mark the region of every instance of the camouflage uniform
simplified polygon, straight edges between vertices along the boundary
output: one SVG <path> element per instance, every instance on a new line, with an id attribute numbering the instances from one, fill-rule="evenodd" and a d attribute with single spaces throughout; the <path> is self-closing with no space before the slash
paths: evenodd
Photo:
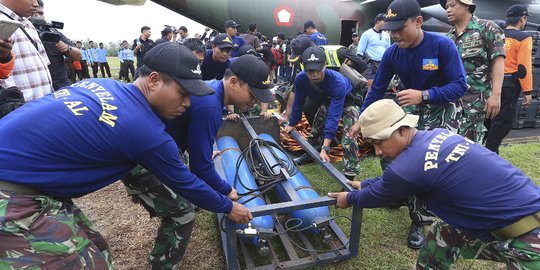
<path id="1" fill-rule="evenodd" d="M 430 231 L 427 236 L 424 246 L 420 252 L 417 263 L 417 269 L 450 269 L 458 258 L 490 260 L 505 263 L 508 269 L 540 269 L 540 227 L 533 230 L 518 237 L 506 240 L 496 241 L 483 241 L 477 238 L 468 236 L 463 233 L 459 230 L 440 220 L 432 226 Z"/>
<path id="2" fill-rule="evenodd" d="M 341 139 L 341 143 L 343 148 L 343 174 L 347 176 L 354 177 L 359 174 L 359 160 L 358 155 L 359 149 L 357 140 L 351 138 L 347 135 L 348 131 L 359 117 L 359 111 L 362 101 L 360 91 L 353 89 L 350 95 L 346 98 L 342 114 L 343 128 L 344 133 Z M 318 109 L 313 121 L 312 129 L 307 139 L 310 144 L 318 149 L 322 146 L 326 117 L 329 104 L 322 104 Z"/>
<path id="3" fill-rule="evenodd" d="M 459 130 L 459 134 L 476 142 L 482 142 L 484 136 L 487 131 L 484 122 L 486 115 L 485 106 L 487 99 L 492 95 L 492 70 L 491 61 L 498 56 L 505 56 L 504 42 L 505 36 L 501 28 L 491 21 L 479 19 L 474 15 L 462 34 L 458 35 L 454 26 L 448 35 L 455 43 L 462 58 L 467 77 L 468 89 L 464 96 L 461 99 L 463 103 L 463 116 Z"/>
<path id="4" fill-rule="evenodd" d="M 109 247 L 99 232 L 93 230 L 92 225 L 80 209 L 75 206 L 71 200 L 61 200 L 45 195 L 28 195 L 5 191 L 0 191 L 0 269 L 114 269 L 111 262 Z"/>
<path id="5" fill-rule="evenodd" d="M 144 168 L 137 165 L 123 181 L 130 195 L 137 201 L 149 212 L 152 217 L 159 217 L 162 221 L 155 240 L 155 245 L 148 258 L 153 269 L 173 269 L 181 260 L 187 248 L 195 220 L 195 214 L 194 209 L 190 202 L 175 193 L 163 184 L 153 175 Z"/>

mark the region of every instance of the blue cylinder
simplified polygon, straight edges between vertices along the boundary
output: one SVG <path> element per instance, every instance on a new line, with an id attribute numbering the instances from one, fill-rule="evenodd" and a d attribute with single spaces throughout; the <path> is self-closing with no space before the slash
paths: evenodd
<path id="1" fill-rule="evenodd" d="M 319 198 L 319 194 L 313 189 L 311 185 L 302 173 L 299 170 L 289 181 L 292 187 L 296 190 L 299 200 L 304 200 L 308 199 Z M 302 220 L 302 224 L 296 229 L 302 229 L 312 225 L 316 217 L 330 217 L 329 207 L 325 206 L 320 207 L 293 211 L 290 216 Z M 276 190 L 279 196 L 282 201 L 289 199 L 282 183 L 276 185 Z M 274 165 L 277 161 L 270 155 L 270 150 L 263 148 L 261 150 L 264 157 L 268 162 L 270 166 Z M 284 160 L 290 161 L 286 153 L 272 146 L 272 150 L 276 153 L 278 157 Z M 259 135 L 260 138 L 266 141 L 272 142 L 277 144 L 271 135 L 263 133 Z M 318 229 L 309 229 L 304 232 L 306 232 L 317 234 L 321 231 Z M 281 166 L 272 167 L 276 174 L 281 168 Z M 291 227 L 299 223 L 291 221 Z"/>
<path id="2" fill-rule="evenodd" d="M 227 182 L 236 189 L 239 194 L 245 193 L 249 191 L 244 186 L 250 189 L 257 189 L 258 187 L 245 161 L 242 161 L 238 169 L 238 176 L 244 185 L 240 184 L 240 180 L 238 180 L 235 186 L 235 178 L 237 162 L 240 157 L 241 151 L 235 139 L 229 136 L 223 136 L 217 140 L 217 146 L 220 151 L 222 151 L 221 155 L 222 165 L 224 169 L 225 177 Z M 273 230 L 274 225 L 272 215 L 255 217 L 251 222 L 252 228 L 264 228 Z M 248 208 L 259 206 L 266 205 L 265 201 L 260 196 L 244 204 Z M 247 243 L 251 243 L 255 246 L 257 246 L 259 242 L 259 237 L 250 238 L 244 237 L 240 237 Z M 256 191 L 253 195 L 248 195 L 240 198 L 238 202 L 242 204 L 246 201 L 259 194 L 260 192 Z M 238 224 L 237 229 L 243 229 L 247 227 L 245 224 Z"/>

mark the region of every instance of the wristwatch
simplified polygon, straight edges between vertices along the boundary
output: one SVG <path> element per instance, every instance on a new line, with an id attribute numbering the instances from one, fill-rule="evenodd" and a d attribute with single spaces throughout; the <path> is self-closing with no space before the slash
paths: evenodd
<path id="1" fill-rule="evenodd" d="M 331 149 L 332 148 L 328 146 L 324 146 L 324 144 L 321 148 L 321 150 L 324 150 L 327 154 L 330 153 Z"/>
<path id="2" fill-rule="evenodd" d="M 429 90 L 426 90 L 422 91 L 422 102 L 427 103 L 428 103 L 430 98 L 429 94 Z"/>

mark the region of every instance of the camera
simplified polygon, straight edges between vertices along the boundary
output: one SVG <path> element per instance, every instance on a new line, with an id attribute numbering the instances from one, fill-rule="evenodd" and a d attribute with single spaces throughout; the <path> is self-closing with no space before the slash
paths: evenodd
<path id="1" fill-rule="evenodd" d="M 178 33 L 178 29 L 176 27 L 168 25 L 163 25 L 166 27 L 171 29 L 172 30 L 174 35 L 177 35 Z"/>
<path id="2" fill-rule="evenodd" d="M 37 30 L 39 34 L 41 41 L 45 43 L 56 43 L 60 41 L 61 37 L 57 30 L 58 29 L 63 29 L 65 23 L 54 21 L 48 22 L 43 19 L 35 17 L 29 17 L 31 22 Z"/>

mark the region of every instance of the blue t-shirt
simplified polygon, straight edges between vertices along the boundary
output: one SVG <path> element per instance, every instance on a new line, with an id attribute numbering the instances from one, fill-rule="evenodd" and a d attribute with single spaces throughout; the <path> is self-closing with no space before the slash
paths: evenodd
<path id="1" fill-rule="evenodd" d="M 235 36 L 231 38 L 234 44 L 231 53 L 231 57 L 238 57 L 238 52 L 241 47 L 247 44 L 246 40 L 243 37 L 239 36 Z"/>
<path id="2" fill-rule="evenodd" d="M 328 43 L 327 39 L 324 34 L 323 34 L 319 32 L 314 32 L 309 36 L 312 41 L 318 46 L 324 45 L 328 45 Z"/>
<path id="3" fill-rule="evenodd" d="M 194 204 L 210 211 L 228 213 L 232 208 L 232 202 L 226 197 L 214 191 L 203 181 L 190 172 L 180 159 L 177 146 L 173 140 L 165 131 L 165 125 L 150 107 L 144 94 L 132 84 L 122 84 L 116 81 L 107 79 L 93 79 L 79 82 L 35 101 L 28 103 L 0 120 L 0 179 L 26 185 L 52 196 L 63 198 L 79 197 L 104 187 L 123 177 L 139 163 L 154 174 L 168 187 Z"/>
<path id="4" fill-rule="evenodd" d="M 518 169 L 496 154 L 480 145 L 444 129 L 435 129 L 431 131 L 418 131 L 411 143 L 385 170 L 382 176 L 362 182 L 362 189 L 350 193 L 347 197 L 349 203 L 365 208 L 383 207 L 404 199 L 414 194 L 424 201 L 428 209 L 432 211 L 444 221 L 470 235 L 486 240 L 490 239 L 490 232 L 511 224 L 525 216 L 540 211 L 540 188 Z"/>
<path id="5" fill-rule="evenodd" d="M 314 88 L 304 70 L 298 74 L 294 82 L 295 96 L 291 115 L 290 116 L 290 125 L 295 126 L 301 119 L 305 98 L 308 97 L 320 104 L 325 104 L 329 103 L 328 111 L 325 124 L 324 135 L 324 139 L 331 139 L 335 136 L 342 113 L 346 96 L 352 91 L 352 84 L 349 79 L 338 72 L 328 69 L 326 69 L 324 79 L 322 83 L 318 85 L 319 89 Z"/>
<path id="6" fill-rule="evenodd" d="M 406 89 L 429 90 L 430 99 L 429 103 L 434 104 L 442 104 L 456 101 L 467 91 L 467 86 L 464 67 L 459 53 L 455 45 L 449 38 L 425 32 L 424 37 L 420 44 L 414 48 L 399 48 L 396 43 L 390 47 L 384 54 L 370 90 L 362 107 L 361 112 L 374 102 L 382 98 L 393 76 L 397 74 L 404 85 Z"/>
<path id="7" fill-rule="evenodd" d="M 190 162 L 190 170 L 198 177 L 204 180 L 210 187 L 224 195 L 228 195 L 232 189 L 231 185 L 220 177 L 215 169 L 212 157 L 213 151 L 213 145 L 219 128 L 222 122 L 222 109 L 224 106 L 224 89 L 222 81 L 213 80 L 205 82 L 215 90 L 215 94 L 201 97 L 191 96 L 191 107 L 180 117 L 166 122 L 166 129 L 176 142 L 179 148 L 188 150 Z"/>
<path id="8" fill-rule="evenodd" d="M 230 64 L 231 63 L 229 59 L 225 62 L 215 62 L 212 58 L 214 52 L 210 49 L 206 51 L 204 59 L 201 65 L 201 75 L 203 80 L 213 80 L 215 79 L 220 80 L 222 79 L 227 68 L 229 68 Z"/>

